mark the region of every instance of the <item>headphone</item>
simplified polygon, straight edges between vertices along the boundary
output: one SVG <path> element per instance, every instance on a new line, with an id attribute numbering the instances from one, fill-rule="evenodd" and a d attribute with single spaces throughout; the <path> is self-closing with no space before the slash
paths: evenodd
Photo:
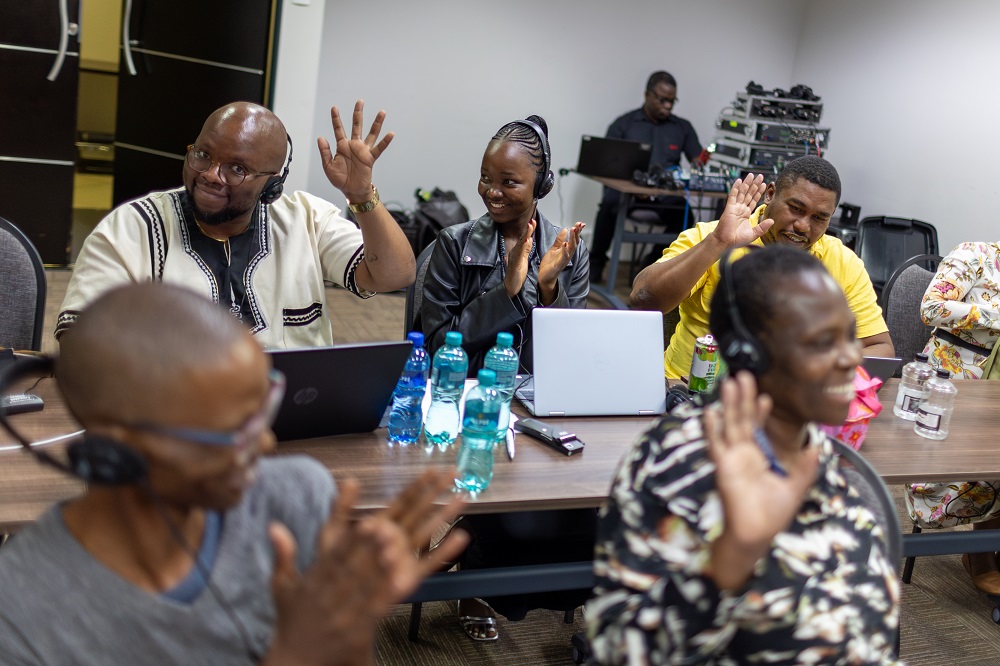
<path id="1" fill-rule="evenodd" d="M 748 370 L 758 379 L 768 368 L 770 361 L 767 351 L 760 341 L 750 333 L 740 313 L 739 305 L 735 297 L 735 281 L 732 274 L 731 257 L 733 249 L 728 249 L 720 259 L 720 272 L 726 295 L 726 306 L 732 326 L 731 330 L 719 337 L 719 347 L 723 357 L 729 367 L 730 376 L 741 370 Z M 756 250 L 761 248 L 751 245 L 747 248 Z"/>
<path id="2" fill-rule="evenodd" d="M 27 450 L 41 462 L 95 485 L 126 485 L 140 482 L 146 479 L 148 470 L 145 459 L 130 447 L 110 438 L 86 433 L 68 445 L 67 450 L 68 463 L 63 462 L 44 451 L 37 448 L 12 426 L 3 410 L 0 410 L 0 425 L 6 430 Z M 53 358 L 45 356 L 20 358 L 0 374 L 0 395 L 5 395 L 9 386 L 17 380 L 29 374 L 53 374 L 55 363 Z"/>
<path id="3" fill-rule="evenodd" d="M 521 125 L 530 128 L 539 138 L 543 152 L 543 177 L 539 181 L 536 177 L 536 185 L 533 192 L 534 199 L 540 199 L 547 195 L 554 188 L 554 175 L 551 169 L 551 159 L 548 141 L 544 131 L 540 126 L 532 121 L 526 119 L 513 121 L 511 124 Z"/>
<path id="4" fill-rule="evenodd" d="M 288 146 L 287 159 L 280 175 L 271 176 L 267 181 L 259 197 L 260 202 L 266 205 L 274 203 L 281 195 L 283 191 L 283 186 L 289 172 L 289 169 L 292 158 L 293 149 L 291 137 L 286 132 L 286 138 Z"/>

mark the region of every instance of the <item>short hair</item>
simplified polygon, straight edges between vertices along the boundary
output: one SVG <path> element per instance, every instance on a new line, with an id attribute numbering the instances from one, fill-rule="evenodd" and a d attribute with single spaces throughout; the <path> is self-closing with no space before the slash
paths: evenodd
<path id="1" fill-rule="evenodd" d="M 762 248 L 754 247 L 744 256 L 735 260 L 729 267 L 731 274 L 734 293 L 730 294 L 726 281 L 720 279 L 710 301 L 709 328 L 716 340 L 725 339 L 736 333 L 729 305 L 733 302 L 748 333 L 760 341 L 768 331 L 770 324 L 780 307 L 780 291 L 774 288 L 778 284 L 788 284 L 791 276 L 812 272 L 830 275 L 823 264 L 809 253 L 794 248 L 771 244 Z M 732 261 L 728 253 L 719 261 Z"/>
<path id="2" fill-rule="evenodd" d="M 545 137 L 542 137 L 522 121 L 513 121 L 500 128 L 493 137 L 492 141 L 509 141 L 524 145 L 531 158 L 531 162 L 536 168 L 536 174 L 534 191 L 537 191 L 546 175 L 545 162 L 545 147 L 542 143 L 548 144 L 548 129 L 545 120 L 537 115 L 529 115 L 526 120 L 540 127 Z"/>
<path id="3" fill-rule="evenodd" d="M 142 421 L 153 418 L 173 401 L 186 396 L 181 380 L 193 369 L 229 362 L 237 344 L 250 339 L 249 331 L 224 308 L 197 293 L 175 285 L 148 282 L 113 288 L 93 301 L 80 315 L 74 326 L 60 338 L 60 355 L 56 363 L 56 379 L 70 410 L 84 426 L 96 420 Z"/>
<path id="4" fill-rule="evenodd" d="M 786 188 L 793 185 L 799 178 L 803 178 L 812 183 L 824 189 L 832 191 L 836 194 L 838 204 L 842 193 L 839 175 L 834 167 L 829 161 L 814 155 L 806 155 L 787 162 L 775 180 L 775 194 Z"/>
<path id="5" fill-rule="evenodd" d="M 669 73 L 661 70 L 655 72 L 649 76 L 646 86 L 646 91 L 651 92 L 655 86 L 661 83 L 664 83 L 670 86 L 677 87 L 676 79 Z"/>

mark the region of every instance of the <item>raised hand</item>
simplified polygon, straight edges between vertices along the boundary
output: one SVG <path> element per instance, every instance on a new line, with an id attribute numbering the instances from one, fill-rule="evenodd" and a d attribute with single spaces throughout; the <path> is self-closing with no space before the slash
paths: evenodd
<path id="1" fill-rule="evenodd" d="M 275 523 L 270 526 L 270 534 L 275 551 L 275 566 L 271 585 L 277 612 L 276 633 L 264 664 L 367 664 L 371 662 L 372 641 L 377 623 L 391 607 L 411 593 L 426 576 L 457 555 L 467 542 L 467 534 L 454 530 L 442 544 L 425 557 L 417 557 L 418 550 L 428 542 L 433 532 L 458 514 L 463 502 L 456 495 L 445 505 L 437 506 L 432 503 L 452 482 L 455 474 L 429 471 L 404 490 L 388 509 L 353 524 L 350 519 L 358 494 L 358 484 L 351 479 L 340 483 L 340 495 L 331 508 L 330 516 L 317 538 L 315 561 L 308 571 L 299 574 L 295 565 L 296 542 L 290 532 L 282 525 Z"/>
<path id="2" fill-rule="evenodd" d="M 756 430 L 762 426 L 771 409 L 770 396 L 757 395 L 756 382 L 750 373 L 741 370 L 734 378 L 725 380 L 721 390 L 722 408 L 707 408 L 703 417 L 705 436 L 708 442 L 709 454 L 716 467 L 716 483 L 725 514 L 723 534 L 713 545 L 713 574 L 719 587 L 736 589 L 750 576 L 754 562 L 765 554 L 773 538 L 788 526 L 800 508 L 806 492 L 815 481 L 818 464 L 818 450 L 814 448 L 805 449 L 795 456 L 791 467 L 786 468 L 787 476 L 782 476 L 770 470 L 770 463 L 753 436 Z"/>
<path id="3" fill-rule="evenodd" d="M 728 197 L 726 206 L 713 233 L 726 247 L 740 247 L 748 244 L 765 234 L 773 223 L 770 219 L 761 221 L 755 226 L 751 226 L 749 220 L 766 188 L 763 182 L 763 176 L 759 174 L 755 176 L 751 173 L 742 180 L 738 180 L 733 184 Z"/>
<path id="4" fill-rule="evenodd" d="M 584 222 L 577 222 L 571 227 L 562 229 L 557 236 L 553 244 L 542 257 L 539 270 L 539 283 L 543 285 L 554 285 L 559 275 L 568 264 L 575 252 L 580 241 L 580 236 L 585 226 Z"/>
<path id="5" fill-rule="evenodd" d="M 361 139 L 364 104 L 363 100 L 358 100 L 354 108 L 350 140 L 346 135 L 337 106 L 331 107 L 331 117 L 336 145 L 335 153 L 326 138 L 318 137 L 318 145 L 324 170 L 330 183 L 344 194 L 349 202 L 359 204 L 370 201 L 372 197 L 372 168 L 374 163 L 388 146 L 394 136 L 394 132 L 388 132 L 379 142 L 379 136 L 385 116 L 384 109 L 378 112 L 365 139 Z"/>
<path id="6" fill-rule="evenodd" d="M 528 222 L 524 236 L 520 238 L 516 245 L 508 250 L 506 260 L 506 273 L 504 281 L 505 288 L 509 297 L 514 298 L 522 289 L 528 274 L 529 266 L 529 259 L 534 240 L 534 233 L 537 223 L 533 218 Z"/>

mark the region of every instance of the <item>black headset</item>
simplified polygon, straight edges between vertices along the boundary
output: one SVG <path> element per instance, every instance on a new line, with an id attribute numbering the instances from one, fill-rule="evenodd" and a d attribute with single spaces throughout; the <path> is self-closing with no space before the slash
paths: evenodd
<path id="1" fill-rule="evenodd" d="M 280 175 L 271 176 L 267 181 L 260 195 L 260 202 L 266 205 L 272 204 L 280 197 L 283 192 L 283 186 L 288 175 L 290 164 L 292 160 L 293 147 L 291 137 L 286 132 L 286 138 L 288 145 L 288 150 L 287 159 Z"/>
<path id="2" fill-rule="evenodd" d="M 729 368 L 730 377 L 740 370 L 747 370 L 758 378 L 766 371 L 770 363 L 767 351 L 760 341 L 750 333 L 743 320 L 735 294 L 735 281 L 732 274 L 732 249 L 728 249 L 720 259 L 720 273 L 726 296 L 726 306 L 732 326 L 731 330 L 719 337 L 719 347 L 723 357 Z M 758 250 L 757 246 L 749 245 L 747 249 Z"/>
<path id="3" fill-rule="evenodd" d="M 141 482 L 147 478 L 148 469 L 145 459 L 130 447 L 110 438 L 85 433 L 67 446 L 67 464 L 34 446 L 12 426 L 4 412 L 0 408 L 0 425 L 12 435 L 20 444 L 40 461 L 95 485 L 127 485 Z M 8 387 L 17 380 L 29 374 L 52 374 L 54 369 L 54 359 L 46 356 L 33 356 L 19 359 L 0 374 L 0 395 L 6 395 Z"/>
<path id="4" fill-rule="evenodd" d="M 542 147 L 544 164 L 542 173 L 544 174 L 540 180 L 536 178 L 536 185 L 533 192 L 534 199 L 540 199 L 547 195 L 554 188 L 554 175 L 551 169 L 551 159 L 548 141 L 544 130 L 537 124 L 532 121 L 526 119 L 514 121 L 511 123 L 525 126 L 532 130 L 538 137 Z"/>

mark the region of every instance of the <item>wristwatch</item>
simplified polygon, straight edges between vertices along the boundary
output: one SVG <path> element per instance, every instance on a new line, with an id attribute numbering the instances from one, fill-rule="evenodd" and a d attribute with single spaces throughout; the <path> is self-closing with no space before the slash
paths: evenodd
<path id="1" fill-rule="evenodd" d="M 350 211 L 356 214 L 366 213 L 372 210 L 380 203 L 380 199 L 378 191 L 374 184 L 372 184 L 372 189 L 373 195 L 371 199 L 365 203 L 355 204 L 348 202 Z"/>

